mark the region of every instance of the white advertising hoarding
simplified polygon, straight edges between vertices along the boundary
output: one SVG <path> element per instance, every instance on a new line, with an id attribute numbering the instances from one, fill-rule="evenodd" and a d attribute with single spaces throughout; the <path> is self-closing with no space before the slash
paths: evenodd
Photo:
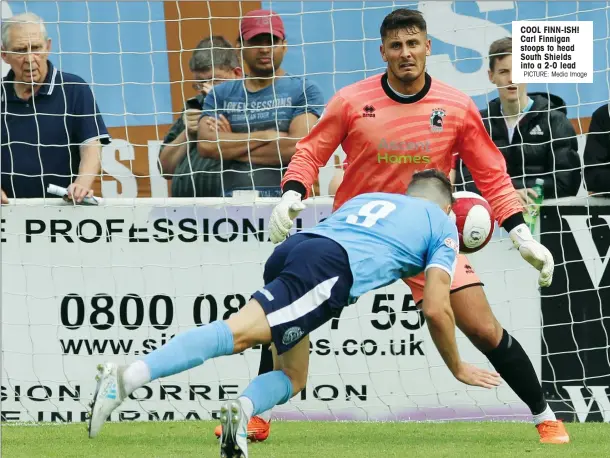
<path id="1" fill-rule="evenodd" d="M 48 201 L 2 208 L 2 418 L 6 421 L 82 421 L 95 386 L 96 364 L 108 360 L 126 364 L 157 348 L 174 335 L 196 325 L 227 317 L 261 287 L 264 263 L 274 247 L 267 239 L 267 224 L 274 200 L 258 199 L 255 204 L 216 200 L 152 199 L 108 199 L 99 207 L 75 207 Z M 341 319 L 329 323 L 312 334 L 310 374 L 307 389 L 289 403 L 276 409 L 276 417 L 289 419 L 402 420 L 521 418 L 529 412 L 505 384 L 497 390 L 474 389 L 454 380 L 433 345 L 422 317 L 416 310 L 407 285 L 401 282 L 370 293 L 343 311 Z M 242 354 L 210 361 L 190 371 L 155 382 L 139 390 L 112 415 L 112 420 L 210 419 L 224 399 L 236 396 L 258 372 L 259 350 L 249 350 Z M 540 374 L 540 301 L 536 274 L 498 229 L 491 244 L 470 259 L 486 286 L 486 292 L 500 323 L 520 341 Z M 330 199 L 316 199 L 299 217 L 296 227 L 308 227 L 331 212 Z M 487 360 L 458 331 L 458 342 L 464 360 L 487 366 Z"/>

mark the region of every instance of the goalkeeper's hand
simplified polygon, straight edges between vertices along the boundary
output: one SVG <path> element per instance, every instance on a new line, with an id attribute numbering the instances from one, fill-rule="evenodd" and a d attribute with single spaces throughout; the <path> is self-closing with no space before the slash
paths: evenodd
<path id="1" fill-rule="evenodd" d="M 285 240 L 289 232 L 293 225 L 293 221 L 301 211 L 305 209 L 305 205 L 301 200 L 301 194 L 291 190 L 283 194 L 281 201 L 273 210 L 270 218 L 269 229 L 271 241 L 275 244 L 279 243 Z"/>
<path id="2" fill-rule="evenodd" d="M 545 287 L 551 285 L 554 271 L 554 260 L 552 255 L 548 249 L 534 239 L 527 225 L 521 224 L 510 231 L 509 235 L 514 245 L 519 251 L 522 257 L 530 264 L 540 272 L 539 280 L 538 282 L 540 286 Z"/>

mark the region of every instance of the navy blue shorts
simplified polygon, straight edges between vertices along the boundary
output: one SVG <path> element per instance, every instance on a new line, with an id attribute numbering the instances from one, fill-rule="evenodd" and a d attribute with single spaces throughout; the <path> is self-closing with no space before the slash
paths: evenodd
<path id="1" fill-rule="evenodd" d="M 265 287 L 251 295 L 263 306 L 272 332 L 272 339 L 279 355 L 294 347 L 304 337 L 334 317 L 339 316 L 342 308 L 348 305 L 349 295 L 353 281 L 348 256 L 342 246 L 329 238 L 312 234 L 297 233 L 289 238 L 276 248 L 265 264 L 264 275 Z"/>

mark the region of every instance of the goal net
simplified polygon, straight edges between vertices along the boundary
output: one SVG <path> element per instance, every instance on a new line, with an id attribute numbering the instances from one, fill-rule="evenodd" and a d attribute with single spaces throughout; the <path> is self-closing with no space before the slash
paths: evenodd
<path id="1" fill-rule="evenodd" d="M 18 199 L 2 209 L 2 422 L 83 422 L 93 391 L 96 364 L 106 361 L 126 364 L 157 348 L 181 331 L 230 316 L 262 285 L 263 266 L 274 246 L 268 241 L 267 224 L 275 200 L 249 195 L 201 199 L 172 197 L 171 182 L 159 172 L 159 151 L 164 138 L 194 92 L 188 62 L 198 41 L 210 35 L 221 35 L 234 44 L 241 16 L 257 8 L 272 9 L 282 17 L 289 43 L 281 68 L 318 85 L 325 103 L 340 88 L 385 70 L 379 51 L 379 27 L 384 16 L 397 7 L 416 7 L 426 17 L 433 50 L 427 65 L 431 75 L 468 93 L 481 109 L 498 94 L 488 78 L 487 52 L 492 41 L 510 35 L 512 20 L 593 21 L 594 33 L 594 82 L 590 84 L 531 84 L 527 91 L 560 96 L 578 135 L 579 155 L 584 148 L 591 114 L 610 99 L 610 8 L 606 2 L 539 2 L 495 1 L 457 2 L 2 2 L 2 19 L 30 11 L 44 19 L 52 46 L 49 58 L 57 70 L 77 74 L 90 85 L 113 142 L 102 149 L 102 174 L 94 189 L 104 202 L 98 206 L 73 206 L 49 199 Z M 551 405 L 564 420 L 610 420 L 609 293 L 608 252 L 610 201 L 591 198 L 582 186 L 576 197 L 546 203 L 537 228 L 557 263 L 553 287 L 539 291 L 535 272 L 522 259 L 500 228 L 488 247 L 470 258 L 498 320 L 522 345 L 532 361 Z M 407 286 L 400 282 L 366 295 L 311 336 L 311 359 L 307 389 L 274 412 L 276 418 L 306 420 L 527 420 L 531 414 L 506 384 L 494 390 L 469 388 L 453 379 L 436 351 Z M 238 395 L 258 372 L 260 348 L 213 361 L 193 370 L 155 382 L 135 392 L 111 418 L 122 422 L 213 418 L 223 400 Z M 319 174 L 316 196 L 296 221 L 297 229 L 311 226 L 331 212 L 330 182 L 345 156 L 340 148 Z M 464 360 L 488 368 L 488 360 L 458 331 L 459 348 Z M 16 147 L 3 133 L 2 158 Z M 3 62 L 4 77 L 10 68 Z"/>

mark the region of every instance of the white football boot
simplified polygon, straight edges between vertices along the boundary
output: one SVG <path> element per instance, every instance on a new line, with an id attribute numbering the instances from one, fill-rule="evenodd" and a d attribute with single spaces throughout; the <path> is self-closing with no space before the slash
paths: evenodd
<path id="1" fill-rule="evenodd" d="M 114 363 L 108 362 L 97 366 L 98 371 L 98 375 L 96 375 L 97 385 L 90 407 L 92 408 L 88 426 L 89 437 L 93 438 L 97 436 L 111 413 L 122 403 L 126 396 L 125 396 L 121 378 L 123 370 L 123 368 Z"/>
<path id="2" fill-rule="evenodd" d="M 220 420 L 222 427 L 222 432 L 220 440 L 220 458 L 248 458 L 247 429 L 248 419 L 244 413 L 239 400 L 226 401 L 221 407 L 220 414 Z"/>

